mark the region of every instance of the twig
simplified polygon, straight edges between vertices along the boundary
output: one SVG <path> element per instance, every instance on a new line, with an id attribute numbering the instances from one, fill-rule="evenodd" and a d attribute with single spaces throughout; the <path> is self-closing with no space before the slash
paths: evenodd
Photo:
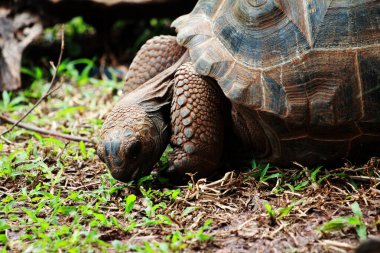
<path id="1" fill-rule="evenodd" d="M 336 241 L 328 240 L 324 240 L 319 242 L 322 244 L 328 246 L 335 246 L 340 248 L 351 249 L 355 249 L 355 246 L 352 245 L 347 243 Z"/>
<path id="2" fill-rule="evenodd" d="M 278 228 L 269 235 L 269 238 L 273 238 L 275 234 L 276 234 L 285 228 L 288 224 L 286 223 L 281 223 L 280 227 Z"/>
<path id="3" fill-rule="evenodd" d="M 3 115 L 0 115 L 0 119 L 4 121 L 15 125 L 17 122 L 17 125 L 25 129 L 40 133 L 41 134 L 45 135 L 54 136 L 69 140 L 76 141 L 80 142 L 81 141 L 89 143 L 93 143 L 95 142 L 85 137 L 76 136 L 62 133 L 54 131 L 41 128 L 38 127 L 30 124 L 19 122 Z"/>
<path id="4" fill-rule="evenodd" d="M 96 183 L 91 183 L 86 185 L 82 185 L 77 187 L 67 187 L 70 189 L 76 190 L 76 191 L 83 188 L 87 188 L 91 186 L 101 185 L 100 184 L 100 182 L 94 182 Z"/>
<path id="5" fill-rule="evenodd" d="M 372 181 L 377 183 L 380 182 L 380 178 L 373 177 L 363 176 L 349 176 L 350 178 L 355 180 L 369 182 L 367 181 Z"/>
<path id="6" fill-rule="evenodd" d="M 53 66 L 54 70 L 54 73 L 51 80 L 50 85 L 48 89 L 44 95 L 23 115 L 20 119 L 13 123 L 13 125 L 8 129 L 2 133 L 1 132 L 1 136 L 3 136 L 11 131 L 17 126 L 23 126 L 19 123 L 23 120 L 44 100 L 50 95 L 58 89 L 61 85 L 56 86 L 55 88 L 57 82 L 56 78 L 58 73 L 59 66 L 60 66 L 64 49 L 64 27 L 62 24 L 61 31 L 61 48 L 57 64 L 54 68 L 54 64 L 51 62 L 49 63 Z"/>
<path id="7" fill-rule="evenodd" d="M 380 194 L 380 190 L 376 189 L 372 187 L 369 188 L 374 192 L 378 194 Z"/>
<path id="8" fill-rule="evenodd" d="M 4 137 L 5 136 L 0 135 L 0 137 L 2 140 L 8 144 L 14 144 L 9 140 Z"/>
<path id="9" fill-rule="evenodd" d="M 238 226 L 237 231 L 238 231 L 245 227 L 245 225 L 246 225 L 251 222 L 257 219 L 256 217 L 252 218 L 251 218 L 244 222 Z"/>

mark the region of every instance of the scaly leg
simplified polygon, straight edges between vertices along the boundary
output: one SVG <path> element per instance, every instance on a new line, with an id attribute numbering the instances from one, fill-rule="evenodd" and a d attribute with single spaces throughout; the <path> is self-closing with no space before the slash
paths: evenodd
<path id="1" fill-rule="evenodd" d="M 126 77 L 126 81 L 124 89 L 124 93 L 128 93 L 147 81 L 171 66 L 183 55 L 186 49 L 183 47 L 177 44 L 176 39 L 174 36 L 163 35 L 154 37 L 146 42 L 141 48 L 138 52 L 130 66 L 129 70 Z"/>
<path id="2" fill-rule="evenodd" d="M 171 108 L 171 126 L 172 130 L 171 143 L 173 150 L 170 160 L 171 165 L 167 171 L 168 175 L 172 178 L 181 178 L 186 173 L 197 173 L 196 177 L 205 177 L 209 176 L 218 169 L 223 150 L 224 135 L 223 104 L 225 98 L 218 86 L 213 80 L 201 76 L 195 72 L 191 62 L 184 64 L 176 71 L 174 81 L 175 83 Z"/>

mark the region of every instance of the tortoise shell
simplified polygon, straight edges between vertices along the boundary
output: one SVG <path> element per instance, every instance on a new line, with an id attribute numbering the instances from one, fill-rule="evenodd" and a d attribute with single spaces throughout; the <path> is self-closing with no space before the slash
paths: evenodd
<path id="1" fill-rule="evenodd" d="M 200 0 L 192 12 L 175 20 L 173 24 L 177 32 L 177 42 L 189 49 L 191 59 L 197 72 L 215 79 L 235 107 L 245 107 L 244 114 L 251 113 L 260 123 L 268 138 L 271 148 L 269 160 L 276 162 L 296 160 L 302 162 L 332 160 L 343 157 L 355 157 L 357 153 L 380 154 L 380 0 Z"/>

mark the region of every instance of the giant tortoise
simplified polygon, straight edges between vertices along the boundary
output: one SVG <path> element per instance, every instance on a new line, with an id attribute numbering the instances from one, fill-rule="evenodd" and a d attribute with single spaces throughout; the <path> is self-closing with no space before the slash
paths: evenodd
<path id="1" fill-rule="evenodd" d="M 254 159 L 282 166 L 288 166 L 295 161 L 307 166 L 338 164 L 346 161 L 361 162 L 380 153 L 380 0 L 361 0 L 357 1 L 335 0 L 200 0 L 190 14 L 180 17 L 172 23 L 178 36 L 159 36 L 148 41 L 139 51 L 130 68 L 126 83 L 126 89 L 135 89 L 122 97 L 105 119 L 98 150 L 99 156 L 108 166 L 113 176 L 122 181 L 138 178 L 149 173 L 169 143 L 173 149 L 170 159 L 170 165 L 166 171 L 169 176 L 180 177 L 185 173 L 195 173 L 200 177 L 210 176 L 220 168 L 242 166 Z"/>

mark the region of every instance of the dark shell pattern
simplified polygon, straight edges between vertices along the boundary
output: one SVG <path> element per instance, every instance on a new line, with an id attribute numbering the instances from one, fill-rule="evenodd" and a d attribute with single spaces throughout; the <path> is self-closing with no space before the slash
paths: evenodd
<path id="1" fill-rule="evenodd" d="M 310 161 L 332 160 L 339 157 L 353 157 L 362 152 L 380 156 L 380 0 L 200 0 L 192 12 L 175 20 L 173 24 L 177 31 L 177 42 L 188 48 L 197 72 L 215 79 L 231 102 L 248 108 L 256 113 L 267 135 L 272 147 L 271 161 L 281 161 L 285 156 L 287 160 Z"/>

